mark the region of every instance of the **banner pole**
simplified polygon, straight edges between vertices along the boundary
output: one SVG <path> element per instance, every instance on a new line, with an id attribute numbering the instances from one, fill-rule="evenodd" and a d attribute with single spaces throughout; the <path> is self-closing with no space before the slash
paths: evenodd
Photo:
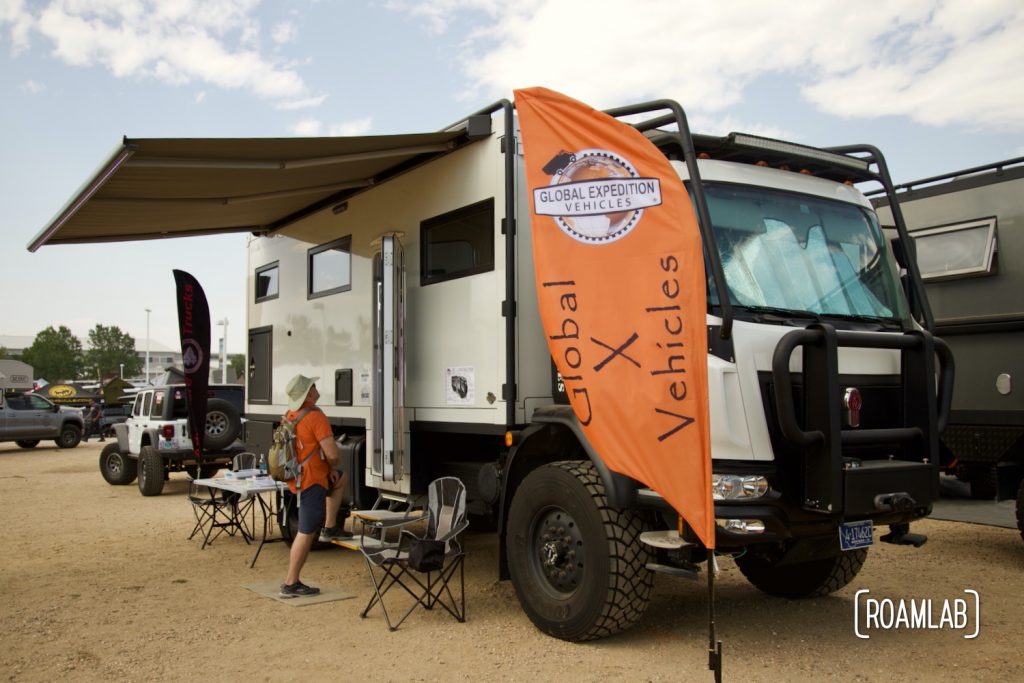
<path id="1" fill-rule="evenodd" d="M 708 625 L 709 631 L 708 654 L 708 669 L 714 672 L 715 683 L 721 683 L 722 677 L 722 642 L 716 639 L 714 603 L 715 605 L 715 593 L 714 578 L 717 571 L 717 566 L 714 549 L 709 549 L 708 564 Z"/>

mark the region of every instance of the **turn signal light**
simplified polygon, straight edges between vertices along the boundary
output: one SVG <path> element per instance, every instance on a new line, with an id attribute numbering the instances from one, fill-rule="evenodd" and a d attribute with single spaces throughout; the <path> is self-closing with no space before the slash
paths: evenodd
<path id="1" fill-rule="evenodd" d="M 174 426 L 169 424 L 162 426 L 161 433 L 162 437 L 166 439 L 172 439 L 174 436 Z"/>

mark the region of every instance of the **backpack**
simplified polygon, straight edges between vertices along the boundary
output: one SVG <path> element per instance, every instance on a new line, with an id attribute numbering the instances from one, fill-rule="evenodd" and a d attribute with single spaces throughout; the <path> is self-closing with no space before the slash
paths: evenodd
<path id="1" fill-rule="evenodd" d="M 306 408 L 299 413 L 293 421 L 283 417 L 279 426 L 274 430 L 272 443 L 268 456 L 268 468 L 271 478 L 277 481 L 286 482 L 295 480 L 297 489 L 301 491 L 301 478 L 302 468 L 306 461 L 315 454 L 315 450 L 300 463 L 297 459 L 295 449 L 295 431 L 298 424 L 313 408 Z"/>

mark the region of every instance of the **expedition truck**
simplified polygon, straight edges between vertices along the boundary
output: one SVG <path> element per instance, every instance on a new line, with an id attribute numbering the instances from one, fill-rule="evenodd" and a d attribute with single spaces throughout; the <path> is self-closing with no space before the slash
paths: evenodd
<path id="1" fill-rule="evenodd" d="M 246 442 L 263 454 L 286 407 L 285 383 L 296 373 L 318 377 L 320 404 L 337 432 L 356 507 L 410 505 L 438 475 L 458 475 L 467 486 L 469 512 L 488 519 L 499 535 L 498 574 L 512 581 L 524 610 L 540 630 L 566 640 L 587 640 L 619 632 L 639 620 L 650 599 L 653 569 L 694 576 L 708 553 L 684 527 L 681 543 L 662 549 L 657 531 L 676 533 L 680 519 L 651 488 L 611 471 L 583 433 L 558 384 L 539 319 L 521 144 L 511 103 L 503 100 L 435 133 L 348 138 L 233 140 L 126 139 L 73 200 L 29 245 L 247 231 L 248 240 Z M 690 136 L 679 104 L 663 101 L 610 111 L 645 119 L 636 125 L 666 154 L 694 200 L 704 242 L 709 284 L 707 331 L 717 550 L 731 554 L 753 585 L 774 596 L 823 596 L 850 583 L 865 561 L 874 526 L 889 525 L 886 542 L 921 544 L 908 523 L 929 513 L 938 488 L 937 440 L 951 394 L 952 363 L 944 345 L 930 334 L 927 301 L 911 258 L 903 279 L 870 203 L 855 186 L 864 182 L 893 191 L 881 153 L 870 147 L 818 149 L 741 134 L 718 137 Z"/>
<path id="2" fill-rule="evenodd" d="M 1013 384 L 1024 376 L 1024 156 L 897 185 L 896 198 L 915 246 L 919 268 L 934 312 L 936 329 L 949 344 L 961 372 L 953 396 L 948 426 L 941 438 L 944 469 L 970 484 L 972 498 L 985 499 L 1018 497 L 1018 511 L 1024 487 L 1024 392 Z M 883 224 L 892 225 L 889 197 L 874 197 L 872 201 Z"/>

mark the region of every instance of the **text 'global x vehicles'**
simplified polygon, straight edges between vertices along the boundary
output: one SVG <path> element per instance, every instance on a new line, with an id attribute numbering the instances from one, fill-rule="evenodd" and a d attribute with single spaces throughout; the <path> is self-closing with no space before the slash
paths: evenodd
<path id="1" fill-rule="evenodd" d="M 555 376 L 538 313 L 529 204 L 514 108 L 504 100 L 436 133 L 370 137 L 239 140 L 127 139 L 79 195 L 30 245 L 245 231 L 255 234 L 249 243 L 246 441 L 263 454 L 286 406 L 285 384 L 296 373 L 319 377 L 320 403 L 343 442 L 356 506 L 406 503 L 421 495 L 434 477 L 456 475 L 467 484 L 470 511 L 493 520 L 501 539 L 498 574 L 512 580 L 523 608 L 540 630 L 571 641 L 612 635 L 638 621 L 651 598 L 652 568 L 692 575 L 708 555 L 694 539 L 665 548 L 640 542 L 643 532 L 678 529 L 679 517 L 652 489 L 612 471 L 586 437 Z M 886 541 L 920 544 L 907 523 L 928 514 L 937 490 L 937 435 L 948 408 L 953 368 L 944 346 L 928 332 L 930 317 L 914 262 L 902 256 L 905 278 L 858 183 L 891 184 L 881 155 L 871 147 L 824 150 L 739 134 L 718 138 L 689 135 L 679 105 L 664 101 L 614 110 L 613 115 L 647 118 L 636 125 L 669 158 L 697 208 L 710 278 L 706 321 L 717 550 L 731 553 L 750 582 L 770 594 L 794 597 L 821 595 L 845 586 L 862 567 L 875 525 L 892 525 Z"/>

